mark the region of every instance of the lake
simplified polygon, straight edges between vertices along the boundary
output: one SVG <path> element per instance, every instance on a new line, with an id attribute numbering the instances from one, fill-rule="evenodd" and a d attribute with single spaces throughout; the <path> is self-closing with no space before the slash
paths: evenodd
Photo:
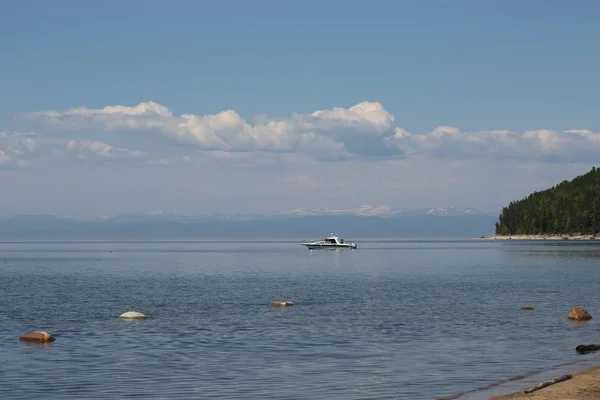
<path id="1" fill-rule="evenodd" d="M 457 240 L 365 240 L 346 238 L 359 243 L 359 250 L 308 251 L 296 241 L 194 242 L 0 242 L 0 398 L 14 399 L 137 398 L 162 399 L 213 398 L 234 399 L 399 399 L 480 398 L 517 389 L 546 375 L 600 363 L 596 354 L 576 355 L 576 345 L 599 343 L 597 318 L 583 324 L 567 320 L 570 307 L 582 306 L 594 316 L 600 313 L 600 244 L 588 242 L 504 242 Z M 18 341 L 19 336 L 35 330 L 49 331 L 57 340 L 45 346 Z M 120 321 L 119 314 L 134 310 L 150 316 L 148 320 Z M 294 307 L 267 307 L 274 300 L 293 301 Z M 501 383 L 517 375 L 527 376 L 525 380 Z M 521 311 L 521 306 L 534 306 L 535 311 Z"/>

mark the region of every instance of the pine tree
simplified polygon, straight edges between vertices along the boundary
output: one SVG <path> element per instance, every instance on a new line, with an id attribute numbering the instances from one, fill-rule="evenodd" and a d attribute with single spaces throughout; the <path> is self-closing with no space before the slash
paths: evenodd
<path id="1" fill-rule="evenodd" d="M 564 181 L 549 189 L 533 193 L 521 200 L 512 202 L 507 206 L 503 208 L 496 225 L 496 234 L 502 235 L 515 234 L 567 234 L 576 233 L 595 234 L 600 232 L 600 170 L 593 167 L 589 172 L 577 177 L 570 181 Z"/>

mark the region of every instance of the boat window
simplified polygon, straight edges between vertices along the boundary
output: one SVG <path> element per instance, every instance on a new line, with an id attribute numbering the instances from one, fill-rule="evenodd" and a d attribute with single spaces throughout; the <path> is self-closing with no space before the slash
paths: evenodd
<path id="1" fill-rule="evenodd" d="M 336 242 L 336 240 L 332 238 L 333 239 L 329 239 L 330 243 L 331 243 L 335 244 Z"/>

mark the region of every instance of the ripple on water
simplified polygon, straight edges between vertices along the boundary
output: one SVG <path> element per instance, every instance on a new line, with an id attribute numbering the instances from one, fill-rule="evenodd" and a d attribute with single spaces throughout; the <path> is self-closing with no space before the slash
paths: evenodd
<path id="1" fill-rule="evenodd" d="M 428 399 L 464 393 L 465 398 L 528 384 L 535 374 L 556 373 L 553 365 L 580 360 L 573 348 L 594 339 L 597 321 L 576 325 L 565 319 L 572 305 L 582 305 L 592 313 L 600 308 L 600 301 L 590 294 L 599 290 L 596 248 L 555 246 L 551 249 L 501 243 L 387 241 L 382 245 L 372 242 L 355 252 L 306 252 L 294 243 L 111 243 L 112 255 L 101 253 L 101 243 L 0 244 L 0 359 L 0 397 L 13 399 L 45 398 L 219 398 L 372 399 L 395 398 Z M 15 339 L 24 333 L 41 329 L 50 332 L 58 339 L 47 346 L 31 346 Z M 119 315 L 132 309 L 150 316 L 146 321 L 121 321 Z M 277 308 L 265 306 L 273 300 L 294 301 L 295 307 Z M 501 382 L 516 375 L 527 376 L 521 381 Z M 519 307 L 532 304 L 536 311 L 524 312 Z"/>

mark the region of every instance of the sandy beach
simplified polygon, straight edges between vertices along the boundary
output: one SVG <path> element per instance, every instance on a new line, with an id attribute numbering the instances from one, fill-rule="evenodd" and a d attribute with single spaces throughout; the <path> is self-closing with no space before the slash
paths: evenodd
<path id="1" fill-rule="evenodd" d="M 483 240 L 549 240 L 553 241 L 566 240 L 600 240 L 600 239 L 597 235 L 585 234 L 573 234 L 569 235 L 563 234 L 541 234 L 539 235 L 496 235 L 476 237 L 472 239 Z"/>
<path id="2" fill-rule="evenodd" d="M 597 366 L 583 372 L 572 374 L 572 378 L 566 381 L 557 383 L 531 393 L 527 394 L 522 391 L 500 396 L 492 397 L 493 400 L 518 399 L 560 400 L 593 400 L 600 399 L 600 366 Z"/>

